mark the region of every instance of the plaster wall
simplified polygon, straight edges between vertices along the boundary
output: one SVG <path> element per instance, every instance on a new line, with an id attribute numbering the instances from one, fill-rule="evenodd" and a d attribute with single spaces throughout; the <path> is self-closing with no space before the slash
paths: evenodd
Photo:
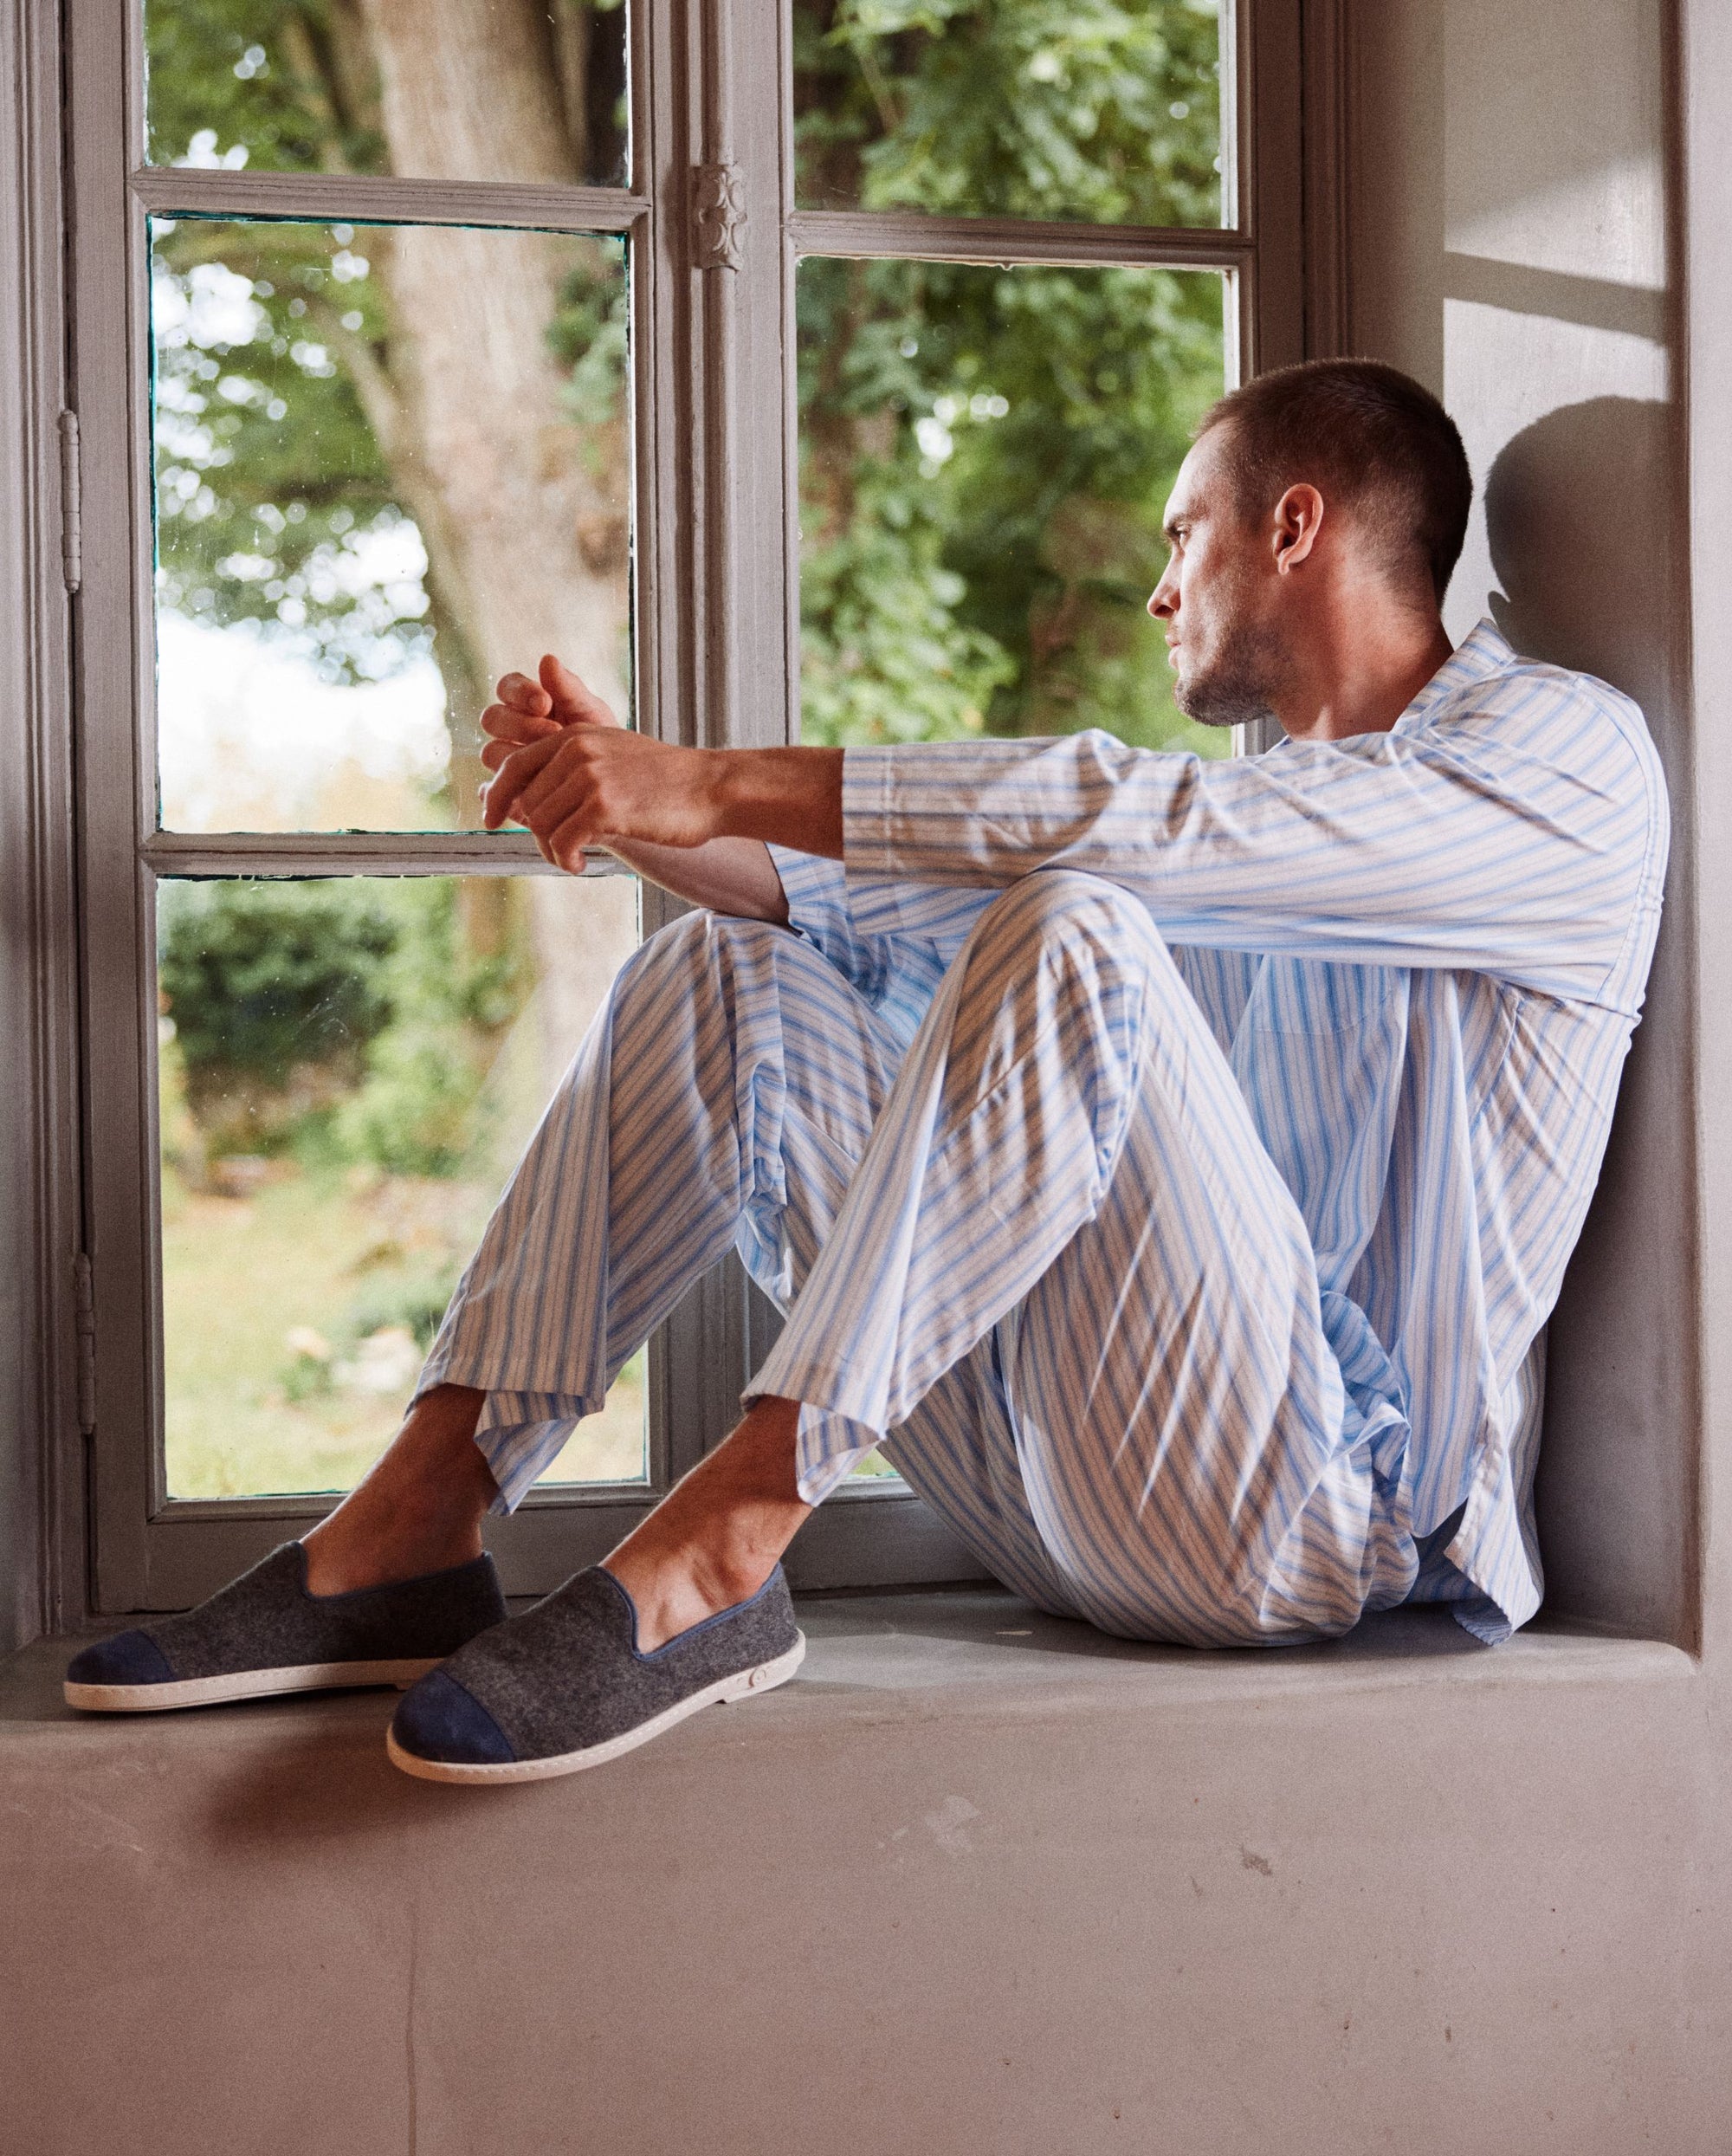
<path id="1" fill-rule="evenodd" d="M 1406 366 L 1439 392 L 1461 425 L 1478 485 L 1475 513 L 1445 612 L 1457 638 L 1489 613 L 1521 651 L 1607 678 L 1642 704 L 1666 765 L 1676 812 L 1667 920 L 1599 1193 L 1551 1331 L 1548 1423 L 1538 1488 L 1550 1609 L 1689 1643 L 1698 1636 L 1698 1460 L 1693 881 L 1696 866 L 1680 295 L 1671 190 L 1675 54 L 1664 0 L 1548 0 L 1512 10 L 1486 0 L 1425 3 L 1356 8 L 1355 236 L 1352 295 L 1354 346 Z"/>

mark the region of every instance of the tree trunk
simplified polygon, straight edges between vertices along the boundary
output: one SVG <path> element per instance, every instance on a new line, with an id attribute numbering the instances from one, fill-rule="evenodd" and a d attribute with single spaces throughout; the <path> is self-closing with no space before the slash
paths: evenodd
<path id="1" fill-rule="evenodd" d="M 616 706 L 624 702 L 629 448 L 620 424 L 580 429 L 564 409 L 564 378 L 547 340 L 565 279 L 578 267 L 604 274 L 614 255 L 611 244 L 535 233 L 408 226 L 395 231 L 383 267 L 394 323 L 404 349 L 391 355 L 407 416 L 408 450 L 442 496 L 443 529 L 433 542 L 454 558 L 444 583 L 470 648 L 491 676 L 557 649 Z M 381 109 L 394 170 L 429 177 L 569 183 L 578 178 L 543 9 L 527 0 L 364 0 L 379 70 Z"/>
<path id="2" fill-rule="evenodd" d="M 408 506 L 432 494 L 423 529 L 442 605 L 456 618 L 463 646 L 488 682 L 511 668 L 532 671 L 543 651 L 556 651 L 623 715 L 627 703 L 630 444 L 622 419 L 581 428 L 565 408 L 565 382 L 548 339 L 565 280 L 578 269 L 605 275 L 617 258 L 612 243 L 536 233 L 407 226 L 392 231 L 380 263 L 391 322 L 390 370 L 399 405 L 396 440 L 386 450 Z M 381 111 L 392 170 L 418 177 L 569 183 L 579 178 L 545 9 L 521 0 L 362 0 L 378 69 Z M 534 879 L 529 903 L 550 1043 L 568 1039 L 595 954 L 579 948 L 588 912 L 617 936 L 618 903 L 577 910 Z M 449 710 L 459 819 L 473 822 L 477 712 Z"/>

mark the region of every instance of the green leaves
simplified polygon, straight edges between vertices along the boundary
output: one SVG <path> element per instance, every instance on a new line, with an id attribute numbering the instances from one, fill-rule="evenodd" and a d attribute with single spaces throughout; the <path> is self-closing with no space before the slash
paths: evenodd
<path id="1" fill-rule="evenodd" d="M 940 566 L 941 532 L 899 493 L 894 469 L 873 473 L 857 500 L 856 518 L 831 545 L 813 550 L 802 568 L 802 736 L 807 741 L 829 744 L 951 738 L 983 730 L 992 692 L 1016 677 L 1017 660 L 994 638 L 959 618 L 957 610 L 967 590 L 961 577 Z"/>
<path id="2" fill-rule="evenodd" d="M 1149 224 L 1214 223 L 1219 217 L 1218 26 L 1214 8 L 1168 0 L 809 0 L 796 9 L 797 110 L 801 198 L 815 204 Z"/>
<path id="3" fill-rule="evenodd" d="M 265 170 L 374 172 L 385 166 L 378 105 L 377 70 L 355 8 L 339 0 L 149 0 L 145 11 L 150 157 L 157 164 L 224 159 Z"/>
<path id="4" fill-rule="evenodd" d="M 168 882 L 158 886 L 158 981 L 184 1071 L 188 1105 L 210 1150 L 299 1151 L 328 1162 L 366 1162 L 396 1174 L 452 1175 L 473 1150 L 488 1048 L 522 1007 L 528 957 L 509 935 L 494 952 L 470 950 L 461 929 L 457 884 L 445 879 Z"/>
<path id="5" fill-rule="evenodd" d="M 800 268 L 803 723 L 809 737 L 830 741 L 942 738 L 979 729 L 1009 734 L 1100 725 L 1151 746 L 1178 739 L 1218 754 L 1225 741 L 1187 729 L 1172 704 L 1163 644 L 1141 609 L 1164 561 L 1160 515 L 1192 425 L 1221 386 L 1220 286 L 1213 275 L 1147 269 L 1070 270 L 807 260 Z M 1110 506 L 1110 562 L 1067 540 L 1089 504 Z"/>
<path id="6" fill-rule="evenodd" d="M 569 274 L 561 289 L 559 308 L 547 332 L 549 348 L 570 373 L 565 393 L 567 414 L 578 427 L 595 431 L 617 422 L 623 410 L 627 374 L 629 295 L 624 272 L 624 250 L 617 243 L 601 243 L 610 247 L 606 275 L 580 264 Z"/>
<path id="7" fill-rule="evenodd" d="M 359 1077 L 367 1045 L 390 1020 L 393 1007 L 384 981 L 384 963 L 397 948 L 398 928 L 372 892 L 351 882 L 165 884 L 159 898 L 159 984 L 186 1066 L 189 1096 L 195 1111 L 236 1078 L 284 1088 L 301 1065 L 331 1065 Z"/>

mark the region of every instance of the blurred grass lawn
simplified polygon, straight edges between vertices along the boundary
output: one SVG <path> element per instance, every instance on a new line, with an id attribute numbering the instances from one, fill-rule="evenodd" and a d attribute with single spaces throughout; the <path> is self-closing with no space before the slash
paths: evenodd
<path id="1" fill-rule="evenodd" d="M 166 1468 L 170 1495 L 185 1499 L 344 1490 L 352 1487 L 395 1433 L 419 1362 L 397 1328 L 403 1382 L 388 1393 L 366 1389 L 391 1367 L 357 1351 L 354 1314 L 415 1295 L 419 1282 L 447 1269 L 454 1201 L 469 1194 L 404 1178 L 310 1175 L 287 1166 L 242 1198 L 191 1192 L 165 1162 L 163 1188 Z M 541 1479 L 551 1482 L 641 1480 L 644 1474 L 644 1391 L 641 1354 L 621 1374 L 603 1411 L 579 1428 Z M 303 1327 L 331 1344 L 330 1367 L 352 1377 L 333 1379 L 293 1348 L 286 1336 Z"/>

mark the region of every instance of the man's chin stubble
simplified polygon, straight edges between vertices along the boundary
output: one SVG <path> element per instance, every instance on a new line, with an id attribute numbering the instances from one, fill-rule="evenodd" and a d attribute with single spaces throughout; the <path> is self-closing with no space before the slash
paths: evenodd
<path id="1" fill-rule="evenodd" d="M 1222 728 L 1252 723 L 1274 716 L 1268 694 L 1251 683 L 1210 677 L 1200 681 L 1179 679 L 1174 686 L 1174 701 L 1179 709 L 1188 718 L 1206 726 Z"/>
<path id="2" fill-rule="evenodd" d="M 1284 656 L 1272 635 L 1266 629 L 1245 628 L 1227 640 L 1227 648 L 1205 672 L 1179 677 L 1174 688 L 1175 702 L 1186 717 L 1215 728 L 1251 724 L 1273 717 L 1278 685 L 1286 670 Z"/>

